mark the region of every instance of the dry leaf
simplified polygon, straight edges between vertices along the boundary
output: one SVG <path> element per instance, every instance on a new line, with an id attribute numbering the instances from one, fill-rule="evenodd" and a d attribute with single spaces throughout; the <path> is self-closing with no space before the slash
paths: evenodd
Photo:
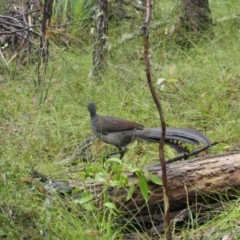
<path id="1" fill-rule="evenodd" d="M 176 65 L 174 65 L 170 67 L 169 72 L 172 76 L 173 75 L 175 71 L 176 67 Z"/>
<path id="2" fill-rule="evenodd" d="M 233 236 L 227 235 L 226 235 L 221 239 L 224 240 L 233 240 Z"/>

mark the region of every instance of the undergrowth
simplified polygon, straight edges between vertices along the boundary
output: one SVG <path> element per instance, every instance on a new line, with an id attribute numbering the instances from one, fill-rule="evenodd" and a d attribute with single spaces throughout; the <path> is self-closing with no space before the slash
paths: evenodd
<path id="1" fill-rule="evenodd" d="M 86 106 L 89 101 L 94 101 L 97 105 L 100 114 L 117 116 L 139 122 L 149 127 L 160 126 L 159 117 L 147 86 L 144 63 L 142 56 L 143 46 L 140 36 L 111 49 L 108 56 L 108 68 L 96 83 L 90 80 L 91 58 L 92 50 L 90 42 L 83 48 L 73 45 L 66 48 L 50 46 L 51 53 L 48 70 L 49 76 L 54 75 L 46 101 L 41 108 L 33 105 L 34 89 L 34 80 L 36 76 L 35 66 L 5 66 L 1 61 L 0 92 L 0 163 L 1 167 L 0 190 L 1 194 L 0 207 L 0 239 L 41 239 L 45 237 L 51 239 L 122 239 L 125 228 L 116 222 L 116 215 L 122 214 L 108 205 L 100 211 L 96 209 L 84 209 L 82 205 L 68 197 L 64 198 L 55 194 L 49 195 L 38 181 L 30 178 L 30 172 L 33 167 L 52 179 L 67 180 L 84 180 L 83 171 L 70 171 L 81 168 L 82 161 L 75 162 L 72 166 L 56 164 L 62 159 L 72 154 L 78 145 L 92 135 Z M 204 132 L 211 140 L 221 142 L 210 150 L 209 155 L 239 149 L 240 139 L 240 113 L 239 109 L 240 95 L 240 72 L 239 68 L 240 56 L 240 34 L 239 21 L 230 19 L 213 26 L 214 36 L 209 36 L 190 48 L 181 48 L 175 41 L 163 36 L 163 31 L 151 30 L 150 34 L 152 79 L 163 105 L 165 117 L 168 126 L 185 127 L 193 128 Z M 238 200 L 234 203 L 226 205 L 226 209 L 202 226 L 194 226 L 176 234 L 176 238 L 189 239 L 189 234 L 199 237 L 196 233 L 205 232 L 214 226 L 215 230 L 211 238 L 217 237 L 222 225 L 226 233 L 233 234 L 239 224 Z M 143 166 L 158 162 L 158 145 L 137 141 L 130 146 L 124 160 L 124 166 Z M 113 43 L 125 32 L 129 32 L 140 27 L 144 18 L 119 23 L 110 23 L 109 43 Z M 211 10 L 214 19 L 235 13 L 237 1 L 230 3 L 226 0 L 220 4 L 212 1 Z M 89 150 L 94 157 L 99 159 L 113 148 L 96 140 Z M 169 12 L 164 10 L 161 16 L 155 8 L 155 18 L 160 20 Z M 176 154 L 167 148 L 166 153 L 168 159 Z M 138 234 L 139 239 L 151 239 L 149 236 Z M 161 86 L 156 83 L 159 78 L 165 79 Z M 169 28 L 171 23 L 164 27 Z"/>

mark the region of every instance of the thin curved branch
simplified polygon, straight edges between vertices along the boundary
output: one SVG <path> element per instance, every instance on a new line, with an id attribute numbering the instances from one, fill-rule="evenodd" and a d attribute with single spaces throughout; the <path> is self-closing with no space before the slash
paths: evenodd
<path id="1" fill-rule="evenodd" d="M 167 182 L 167 173 L 164 155 L 164 145 L 166 129 L 166 124 L 163 112 L 162 106 L 158 98 L 155 90 L 152 83 L 150 69 L 149 53 L 148 48 L 149 50 L 148 43 L 148 33 L 149 33 L 148 29 L 151 17 L 151 4 L 150 0 L 146 0 L 146 16 L 145 21 L 142 27 L 144 43 L 144 57 L 146 66 L 146 70 L 147 82 L 151 92 L 154 101 L 157 107 L 159 112 L 162 129 L 162 133 L 159 144 L 159 157 L 162 169 L 162 181 L 163 185 L 164 207 L 164 220 L 166 232 L 166 236 L 167 240 L 171 240 L 172 239 L 170 219 L 170 211 L 169 196 Z"/>

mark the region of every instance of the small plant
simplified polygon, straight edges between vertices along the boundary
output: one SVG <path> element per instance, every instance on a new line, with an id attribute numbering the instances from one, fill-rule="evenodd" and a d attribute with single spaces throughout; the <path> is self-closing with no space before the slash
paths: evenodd
<path id="1" fill-rule="evenodd" d="M 78 31 L 89 23 L 89 19 L 92 15 L 94 11 L 94 1 L 92 0 L 77 0 L 71 1 L 59 0 L 61 1 L 54 0 L 53 7 L 53 9 L 52 24 L 59 25 L 69 24 L 68 27 L 69 28 L 71 33 L 77 32 Z"/>

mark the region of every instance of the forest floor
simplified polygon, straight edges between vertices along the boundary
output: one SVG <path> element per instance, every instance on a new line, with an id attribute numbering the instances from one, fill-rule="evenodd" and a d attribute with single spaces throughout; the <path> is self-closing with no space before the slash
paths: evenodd
<path id="1" fill-rule="evenodd" d="M 0 163 L 1 167 L 0 188 L 0 239 L 124 239 L 125 226 L 119 226 L 115 221 L 117 211 L 109 215 L 109 204 L 103 212 L 89 206 L 82 206 L 80 202 L 56 195 L 49 196 L 39 181 L 31 178 L 30 174 L 32 167 L 54 179 L 70 181 L 85 179 L 87 173 L 80 170 L 83 163 L 79 160 L 67 165 L 56 164 L 61 160 L 71 155 L 80 144 L 92 135 L 86 103 L 93 100 L 97 105 L 99 114 L 110 115 L 136 121 L 148 127 L 157 127 L 160 123 L 158 114 L 147 84 L 143 54 L 143 43 L 141 35 L 131 40 L 116 44 L 123 34 L 139 30 L 144 18 L 139 17 L 120 24 L 110 22 L 109 31 L 109 43 L 111 47 L 108 55 L 106 72 L 96 81 L 92 81 L 90 77 L 92 58 L 91 34 L 83 36 L 90 41 L 82 41 L 80 45 L 70 44 L 66 47 L 51 45 L 48 72 L 48 79 L 53 76 L 46 100 L 42 106 L 34 105 L 34 81 L 36 77 L 36 64 L 22 66 L 13 64 L 6 67 L 2 61 L 0 65 Z M 150 53 L 152 80 L 163 107 L 167 126 L 194 128 L 203 132 L 213 141 L 221 142 L 209 150 L 209 154 L 216 154 L 240 149 L 240 44 L 240 20 L 230 19 L 214 24 L 211 34 L 205 36 L 198 43 L 192 43 L 191 47 L 185 48 L 178 45 L 173 37 L 165 35 L 166 29 L 170 29 L 176 19 L 171 19 L 164 27 L 150 31 Z M 206 233 L 205 239 L 219 239 L 220 234 L 224 233 L 236 239 L 240 218 L 239 199 L 232 203 L 226 203 L 226 209 L 201 226 L 194 224 L 195 219 L 191 219 L 181 230 L 174 229 L 174 239 L 200 239 L 199 233 Z M 158 156 L 158 145 L 137 141 L 129 146 L 123 165 L 140 167 L 156 163 Z M 213 21 L 236 13 L 238 1 L 232 3 L 227 2 L 211 3 Z M 88 155 L 100 160 L 96 163 L 89 163 L 88 167 L 99 169 L 104 154 L 115 148 L 96 140 L 89 149 Z M 138 233 L 135 239 L 152 239 L 148 234 Z M 175 156 L 174 151 L 166 148 L 166 159 Z M 156 15 L 154 20 L 163 20 L 167 15 L 167 11 L 160 16 Z M 166 79 L 161 85 L 157 84 L 160 78 Z M 157 238 L 165 238 L 161 234 Z"/>

